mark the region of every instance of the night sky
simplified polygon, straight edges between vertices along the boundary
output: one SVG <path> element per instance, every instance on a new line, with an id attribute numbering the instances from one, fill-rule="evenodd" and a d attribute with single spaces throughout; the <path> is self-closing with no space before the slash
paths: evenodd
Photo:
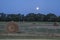
<path id="1" fill-rule="evenodd" d="M 23 14 L 34 13 L 43 13 L 41 14 L 53 13 L 57 15 L 60 15 L 60 0 L 0 0 L 0 14 L 1 12 L 8 13 L 16 13 L 14 14 L 19 13 Z M 37 9 L 38 9 L 38 10 L 37 11 Z"/>

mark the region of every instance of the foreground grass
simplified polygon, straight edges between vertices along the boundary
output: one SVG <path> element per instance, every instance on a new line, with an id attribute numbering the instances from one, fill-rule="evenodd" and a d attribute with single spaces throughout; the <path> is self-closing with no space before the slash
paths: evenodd
<path id="1" fill-rule="evenodd" d="M 48 36 L 2 36 L 2 35 L 0 35 L 0 39 L 60 39 L 60 37 L 48 37 Z M 25 29 L 26 27 L 30 27 L 31 26 L 31 24 L 36 23 L 36 24 L 38 23 L 40 25 L 40 24 L 53 24 L 54 22 L 24 22 L 24 23 L 21 22 L 21 23 L 17 22 L 20 25 L 20 27 L 24 27 Z M 7 24 L 7 22 L 0 22 L 0 25 L 6 25 Z M 30 24 L 30 23 L 32 23 Z M 29 26 L 30 25 L 30 26 Z"/>
<path id="2" fill-rule="evenodd" d="M 60 39 L 60 37 L 50 37 L 44 36 L 46 37 L 42 36 L 0 36 L 0 39 Z"/>

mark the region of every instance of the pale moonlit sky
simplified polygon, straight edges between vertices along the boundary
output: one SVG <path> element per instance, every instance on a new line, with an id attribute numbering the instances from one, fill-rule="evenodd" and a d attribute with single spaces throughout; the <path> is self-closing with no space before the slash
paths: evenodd
<path id="1" fill-rule="evenodd" d="M 0 12 L 9 13 L 7 14 L 11 13 L 15 13 L 16 15 L 16 13 L 27 14 L 33 12 L 31 13 L 35 12 L 33 13 L 39 13 L 46 14 L 52 12 L 50 13 L 55 13 L 56 15 L 60 15 L 60 0 L 0 0 Z M 35 8 L 39 7 L 39 9 L 38 10 Z"/>

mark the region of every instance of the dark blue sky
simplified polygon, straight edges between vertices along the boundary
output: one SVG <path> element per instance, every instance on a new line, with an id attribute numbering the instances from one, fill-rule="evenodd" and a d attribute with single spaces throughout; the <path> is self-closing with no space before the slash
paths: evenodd
<path id="1" fill-rule="evenodd" d="M 46 14 L 52 12 L 50 13 L 55 13 L 56 15 L 60 15 L 60 0 L 0 0 L 0 12 L 9 13 L 20 13 L 25 14 L 33 12 L 35 13 L 39 13 Z M 36 6 L 37 7 L 41 8 L 38 10 L 36 10 Z"/>

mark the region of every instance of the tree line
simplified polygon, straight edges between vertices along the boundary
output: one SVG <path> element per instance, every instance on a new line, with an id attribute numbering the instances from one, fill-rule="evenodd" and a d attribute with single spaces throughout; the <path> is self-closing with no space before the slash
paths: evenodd
<path id="1" fill-rule="evenodd" d="M 0 13 L 0 21 L 7 21 L 5 22 L 10 21 L 23 21 L 34 22 L 32 21 L 41 22 L 60 22 L 60 16 L 54 15 L 56 14 L 51 13 L 44 15 L 46 14 L 36 13 L 38 14 L 33 13 L 25 14 L 27 15 L 22 14 L 18 13 L 20 14 L 10 14 Z"/>

